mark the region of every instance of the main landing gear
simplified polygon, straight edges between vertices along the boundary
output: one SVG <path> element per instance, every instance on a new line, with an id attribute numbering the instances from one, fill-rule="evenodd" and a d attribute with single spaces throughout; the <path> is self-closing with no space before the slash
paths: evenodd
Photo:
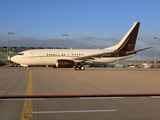
<path id="1" fill-rule="evenodd" d="M 75 70 L 85 70 L 85 69 L 84 65 L 76 65 L 75 68 Z"/>

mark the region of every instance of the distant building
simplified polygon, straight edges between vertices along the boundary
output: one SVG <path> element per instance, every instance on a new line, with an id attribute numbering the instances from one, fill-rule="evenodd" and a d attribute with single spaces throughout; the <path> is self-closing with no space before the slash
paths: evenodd
<path id="1" fill-rule="evenodd" d="M 124 59 L 123 64 L 126 69 L 128 67 L 133 68 L 153 68 L 154 66 L 154 60 L 125 60 Z M 160 61 L 157 61 L 157 68 L 160 68 Z"/>

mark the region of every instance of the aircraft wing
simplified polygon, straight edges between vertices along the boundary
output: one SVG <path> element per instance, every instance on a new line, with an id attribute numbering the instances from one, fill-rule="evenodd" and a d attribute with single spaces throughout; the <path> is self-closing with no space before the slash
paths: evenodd
<path id="1" fill-rule="evenodd" d="M 79 56 L 81 57 L 72 58 L 75 60 L 87 61 L 88 60 L 94 60 L 94 59 L 102 56 L 108 54 L 115 53 L 115 51 L 109 51 L 111 52 L 106 52 L 95 54 L 84 56 Z M 146 48 L 141 49 L 137 50 L 125 52 L 128 54 L 134 54 L 141 51 L 152 48 L 154 47 L 148 47 Z"/>
<path id="2" fill-rule="evenodd" d="M 131 54 L 142 51 L 147 49 L 154 48 L 152 47 L 148 47 L 146 48 L 141 49 L 132 51 L 125 52 L 128 54 Z"/>
<path id="3" fill-rule="evenodd" d="M 89 60 L 100 57 L 106 54 L 114 53 L 114 51 L 109 51 L 111 52 L 106 52 L 95 54 L 85 56 L 81 56 L 76 58 L 73 59 L 75 60 L 85 60 L 83 61 Z"/>

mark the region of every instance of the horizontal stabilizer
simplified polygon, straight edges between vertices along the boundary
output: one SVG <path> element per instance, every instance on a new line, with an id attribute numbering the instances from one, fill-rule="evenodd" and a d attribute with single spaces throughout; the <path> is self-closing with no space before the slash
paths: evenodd
<path id="1" fill-rule="evenodd" d="M 146 47 L 148 48 L 138 49 L 140 50 L 128 51 L 125 53 L 130 54 L 136 53 L 147 49 L 154 48 L 152 47 Z"/>

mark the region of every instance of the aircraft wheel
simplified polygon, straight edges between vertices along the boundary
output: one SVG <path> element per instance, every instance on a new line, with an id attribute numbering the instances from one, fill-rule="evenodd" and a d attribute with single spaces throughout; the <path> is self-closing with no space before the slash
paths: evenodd
<path id="1" fill-rule="evenodd" d="M 82 66 L 81 65 L 80 70 L 85 70 L 85 68 L 86 67 Z"/>
<path id="2" fill-rule="evenodd" d="M 79 70 L 79 67 L 77 66 L 76 65 L 75 70 Z"/>
<path id="3" fill-rule="evenodd" d="M 27 67 L 26 66 L 26 70 L 29 70 L 31 68 Z"/>

